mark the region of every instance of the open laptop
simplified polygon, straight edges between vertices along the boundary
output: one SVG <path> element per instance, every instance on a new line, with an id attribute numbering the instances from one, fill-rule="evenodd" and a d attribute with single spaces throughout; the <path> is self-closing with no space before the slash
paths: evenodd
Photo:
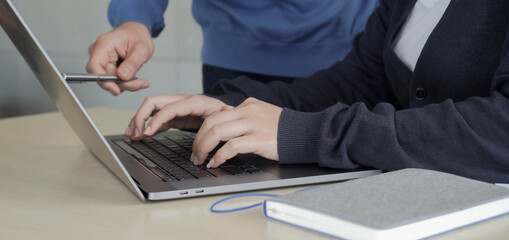
<path id="1" fill-rule="evenodd" d="M 190 147 L 194 137 L 194 133 L 179 130 L 165 132 L 139 142 L 132 142 L 122 135 L 104 137 L 98 129 L 68 85 L 65 78 L 48 56 L 10 0 L 0 0 L 0 24 L 34 73 L 48 94 L 74 131 L 89 150 L 129 188 L 142 200 L 155 200 L 172 199 L 244 191 L 337 181 L 363 177 L 380 173 L 380 171 L 371 169 L 341 170 L 320 167 L 314 164 L 302 165 L 281 165 L 276 162 L 253 155 L 240 155 L 228 161 L 219 168 L 215 169 L 208 169 L 203 166 L 195 166 L 189 161 Z"/>

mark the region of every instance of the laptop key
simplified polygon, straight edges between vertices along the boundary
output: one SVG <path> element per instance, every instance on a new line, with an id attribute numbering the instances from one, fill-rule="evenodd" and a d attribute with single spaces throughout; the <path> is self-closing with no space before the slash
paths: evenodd
<path id="1" fill-rule="evenodd" d="M 247 169 L 244 171 L 250 172 L 248 173 L 252 173 L 261 172 L 262 170 L 258 168 L 253 168 L 251 169 Z"/>
<path id="2" fill-rule="evenodd" d="M 163 172 L 161 169 L 150 169 L 151 171 L 164 181 L 167 182 L 178 180 L 176 178 Z"/>
<path id="3" fill-rule="evenodd" d="M 261 171 L 261 170 L 240 159 L 231 159 L 218 168 L 212 169 L 207 169 L 205 165 L 197 166 L 189 161 L 190 151 L 192 144 L 192 140 L 184 140 L 182 139 L 178 142 L 168 138 L 162 137 L 158 137 L 156 138 L 148 138 L 140 142 L 129 142 L 134 147 L 150 159 L 151 159 L 161 168 L 161 172 L 168 173 L 168 176 L 173 177 L 173 179 L 166 177 L 163 179 L 174 180 L 181 180 L 232 175 L 236 175 L 248 173 L 253 173 Z M 214 153 L 209 153 L 211 154 L 210 158 Z"/>
<path id="4" fill-rule="evenodd" d="M 129 145 L 125 143 L 127 142 L 119 141 L 114 142 L 140 163 L 146 167 L 146 168 L 157 176 L 164 181 L 169 181 L 176 180 L 174 177 L 168 174 L 155 163 L 150 160 L 141 154 L 135 151 L 139 149 L 134 149 L 129 146 Z"/>
<path id="5" fill-rule="evenodd" d="M 192 171 L 191 174 L 198 178 L 213 177 L 215 177 L 209 173 L 205 171 Z"/>
<path id="6" fill-rule="evenodd" d="M 249 169 L 254 168 L 254 166 L 247 164 L 242 164 L 237 166 L 240 168 L 243 169 Z"/>
<path id="7" fill-rule="evenodd" d="M 222 176 L 231 176 L 232 174 L 222 169 L 218 168 L 210 168 L 212 169 L 207 169 L 207 171 L 217 177 Z"/>
<path id="8" fill-rule="evenodd" d="M 203 171 L 202 169 L 196 166 L 184 166 L 184 168 L 185 170 L 190 172 L 199 171 Z"/>
<path id="9" fill-rule="evenodd" d="M 234 175 L 241 174 L 245 173 L 245 171 L 240 168 L 231 166 L 232 167 L 221 167 L 221 169 L 222 169 L 229 172 Z"/>

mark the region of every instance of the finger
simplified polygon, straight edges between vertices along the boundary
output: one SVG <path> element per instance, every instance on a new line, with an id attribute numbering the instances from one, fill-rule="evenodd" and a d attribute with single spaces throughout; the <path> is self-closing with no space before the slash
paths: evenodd
<path id="1" fill-rule="evenodd" d="M 103 44 L 101 38 L 98 38 L 97 42 L 93 43 L 88 50 L 91 56 L 88 63 L 86 68 L 88 72 L 96 74 L 116 74 L 116 68 L 115 63 L 118 58 L 118 56 L 116 52 L 111 46 Z M 109 92 L 115 96 L 119 95 L 123 91 L 116 83 L 112 82 L 102 82 L 98 83 L 100 87 Z"/>
<path id="2" fill-rule="evenodd" d="M 153 115 L 157 113 L 167 104 L 173 102 L 178 101 L 189 96 L 186 95 L 179 95 L 173 96 L 161 95 L 156 96 L 151 96 L 146 98 L 142 104 L 133 118 L 132 128 L 133 139 L 137 139 L 141 137 L 141 133 L 145 132 L 145 122 Z M 148 132 L 150 136 L 155 134 L 156 130 Z M 138 136 L 136 136 L 136 130 L 138 130 Z"/>
<path id="3" fill-rule="evenodd" d="M 189 130 L 194 129 L 198 129 L 202 124 L 203 120 L 198 117 L 190 116 L 187 116 L 183 117 L 176 117 L 170 122 L 168 122 L 168 127 L 170 128 L 185 129 Z"/>
<path id="4" fill-rule="evenodd" d="M 131 120 L 124 134 L 126 136 L 132 139 L 132 140 L 136 140 L 143 139 L 144 137 L 144 133 L 143 135 L 139 133 L 139 131 L 136 132 L 134 125 L 134 121 L 132 120 Z M 165 123 L 161 126 L 162 127 L 155 132 L 157 133 L 165 131 L 166 131 L 171 128 L 170 124 L 168 123 Z M 136 133 L 139 134 L 135 137 L 134 137 Z"/>
<path id="5" fill-rule="evenodd" d="M 141 140 L 145 137 L 144 136 L 139 128 L 136 127 L 136 123 L 134 117 L 132 120 L 131 118 L 130 125 L 129 123 L 127 130 L 126 128 L 126 133 L 125 135 L 129 137 L 132 140 L 139 141 L 137 140 Z"/>
<path id="6" fill-rule="evenodd" d="M 105 90 L 110 92 L 112 95 L 116 96 L 120 95 L 123 91 L 117 83 L 118 82 L 110 81 L 103 82 L 99 81 L 101 82 L 97 82 L 101 88 L 105 89 Z M 112 64 L 111 62 L 107 64 L 105 68 L 106 72 L 106 74 L 115 75 L 117 70 L 116 66 L 114 62 Z"/>
<path id="7" fill-rule="evenodd" d="M 229 159 L 234 157 L 239 154 L 250 153 L 256 152 L 259 146 L 258 147 L 259 142 L 256 137 L 252 135 L 243 136 L 229 140 L 220 148 L 210 160 L 208 164 L 207 163 L 207 168 L 215 168 L 219 166 Z"/>
<path id="8" fill-rule="evenodd" d="M 141 67 L 151 56 L 152 54 L 148 47 L 143 44 L 136 44 L 127 52 L 127 56 L 119 66 L 117 72 L 117 74 L 121 79 L 126 80 L 133 78 L 135 74 Z"/>
<path id="9" fill-rule="evenodd" d="M 158 103 L 162 101 L 162 96 L 150 96 L 145 99 L 135 115 L 132 119 L 129 127 L 130 129 L 130 136 L 132 140 L 138 140 L 143 138 L 142 134 L 144 130 L 145 122 L 160 109 L 162 108 Z"/>
<path id="10" fill-rule="evenodd" d="M 132 118 L 129 123 L 127 129 L 125 131 L 124 135 L 128 137 L 130 137 L 134 135 L 134 118 Z"/>
<path id="11" fill-rule="evenodd" d="M 200 135 L 200 138 L 195 138 L 192 150 L 194 155 L 191 160 L 196 164 L 200 165 L 204 163 L 209 153 L 215 148 L 216 148 L 221 141 L 227 141 L 234 138 L 245 135 L 250 133 L 250 126 L 247 122 L 247 120 L 232 120 L 234 121 L 224 122 L 220 123 L 214 126 L 208 131 L 203 133 L 201 128 L 197 135 Z"/>
<path id="12" fill-rule="evenodd" d="M 105 90 L 109 92 L 113 95 L 116 96 L 120 95 L 122 91 L 118 85 L 115 82 L 111 81 L 106 81 L 102 82 L 98 82 L 98 85 Z"/>
<path id="13" fill-rule="evenodd" d="M 130 91 L 136 91 L 142 89 L 148 88 L 149 87 L 149 83 L 147 80 L 141 79 L 135 79 L 137 80 L 133 80 L 126 82 L 119 82 L 117 83 L 121 91 L 127 90 Z"/>
<path id="14" fill-rule="evenodd" d="M 93 43 L 89 46 L 88 51 L 89 55 L 93 55 L 92 54 L 95 48 L 96 44 L 95 42 Z"/>
<path id="15" fill-rule="evenodd" d="M 143 137 L 143 135 L 139 131 L 136 131 L 134 121 L 134 119 L 131 119 L 126 130 L 125 131 L 124 135 L 134 140 L 142 139 Z M 161 127 L 156 133 L 162 132 L 167 130 L 170 128 L 170 124 L 166 123 L 161 126 Z M 136 138 L 135 136 L 136 134 Z"/>
<path id="16" fill-rule="evenodd" d="M 110 53 L 113 49 L 99 42 L 96 42 L 89 47 L 89 51 L 90 57 L 86 67 L 87 72 L 93 73 L 96 74 L 107 74 L 106 70 L 106 66 L 111 62 L 109 62 L 110 56 L 109 58 Z"/>
<path id="17" fill-rule="evenodd" d="M 190 115 L 196 115 L 192 113 L 196 112 L 195 111 L 194 106 L 196 106 L 191 98 L 185 98 L 185 99 L 170 103 L 166 105 L 154 115 L 148 124 L 146 129 L 143 130 L 144 135 L 151 136 L 157 132 L 164 124 L 174 119 L 174 118 L 183 117 Z M 137 122 L 136 125 L 137 128 L 143 129 L 143 125 Z"/>
<path id="18" fill-rule="evenodd" d="M 199 152 L 198 149 L 202 149 L 202 144 L 203 139 L 208 138 L 214 138 L 214 136 L 216 140 L 222 130 L 222 123 L 230 122 L 241 118 L 241 111 L 224 111 L 215 113 L 205 119 L 197 134 L 193 143 L 193 152 L 196 157 L 194 158 L 197 162 L 202 163 L 205 159 L 207 155 L 213 148 L 211 149 L 206 148 Z M 219 142 L 218 142 L 213 146 L 215 147 Z M 220 108 L 224 110 L 224 107 Z"/>

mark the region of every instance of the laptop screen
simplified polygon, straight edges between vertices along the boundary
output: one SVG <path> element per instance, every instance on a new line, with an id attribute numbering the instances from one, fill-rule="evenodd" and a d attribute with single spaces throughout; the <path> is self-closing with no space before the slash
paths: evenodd
<path id="1" fill-rule="evenodd" d="M 0 0 L 0 23 L 7 34 L 35 75 L 43 87 L 74 131 L 90 151 L 98 158 L 118 177 L 132 190 L 143 199 L 143 195 L 138 188 L 126 170 L 120 163 L 119 159 L 114 155 L 112 150 L 79 101 L 63 78 L 60 72 L 53 63 L 15 7 L 10 0 Z"/>

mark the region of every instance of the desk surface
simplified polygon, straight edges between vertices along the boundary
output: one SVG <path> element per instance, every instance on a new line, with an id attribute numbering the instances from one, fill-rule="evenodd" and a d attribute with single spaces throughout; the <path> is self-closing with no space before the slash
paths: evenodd
<path id="1" fill-rule="evenodd" d="M 230 195 L 222 195 L 157 202 L 143 203 L 95 158 L 83 145 L 59 113 L 48 113 L 0 120 L 0 239 L 141 239 L 215 239 L 325 239 L 324 236 L 265 219 L 260 207 L 244 211 L 224 214 L 210 213 L 209 208 L 212 203 Z M 509 237 L 509 215 L 439 236 L 437 239 L 503 239 Z M 104 135 L 122 134 L 134 112 L 102 108 L 93 108 L 88 111 Z M 241 199 L 223 207 L 229 207 L 250 204 L 261 199 Z M 285 188 L 261 192 L 280 194 L 289 193 L 301 188 Z"/>

